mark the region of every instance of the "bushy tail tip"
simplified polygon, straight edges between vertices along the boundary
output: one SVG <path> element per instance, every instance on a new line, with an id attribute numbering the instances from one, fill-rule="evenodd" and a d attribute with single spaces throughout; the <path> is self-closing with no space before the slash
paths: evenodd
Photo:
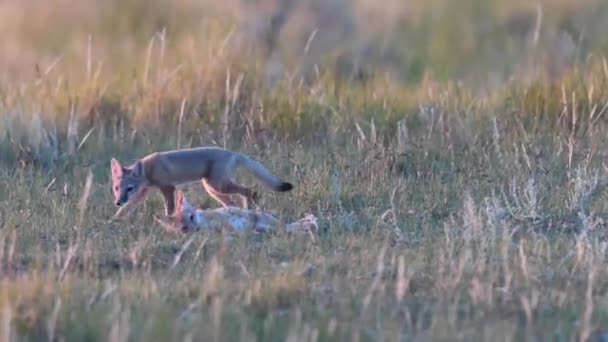
<path id="1" fill-rule="evenodd" d="M 285 192 L 289 191 L 293 189 L 293 185 L 291 183 L 287 182 L 282 182 L 277 188 L 276 186 L 276 190 L 280 192 Z"/>

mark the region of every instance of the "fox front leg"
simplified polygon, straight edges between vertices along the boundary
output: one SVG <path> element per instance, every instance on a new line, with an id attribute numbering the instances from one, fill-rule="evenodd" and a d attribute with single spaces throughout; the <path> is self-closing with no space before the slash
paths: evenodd
<path id="1" fill-rule="evenodd" d="M 164 199 L 165 207 L 165 215 L 171 215 L 174 213 L 175 209 L 175 187 L 173 186 L 165 186 L 160 188 L 161 193 Z"/>

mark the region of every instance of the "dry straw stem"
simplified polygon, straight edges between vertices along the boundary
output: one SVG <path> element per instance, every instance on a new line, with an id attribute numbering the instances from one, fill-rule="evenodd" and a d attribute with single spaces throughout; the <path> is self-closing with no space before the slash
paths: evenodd
<path id="1" fill-rule="evenodd" d="M 595 262 L 594 258 L 590 258 L 587 267 L 587 278 L 585 294 L 584 310 L 582 314 L 581 321 L 581 325 L 579 341 L 588 341 L 591 334 L 593 328 L 591 323 L 594 306 L 593 299 L 593 285 L 597 271 L 596 270 Z"/>
<path id="2" fill-rule="evenodd" d="M 93 177 L 92 171 L 89 169 L 87 173 L 87 178 L 86 178 L 81 198 L 78 204 L 78 214 L 79 214 L 76 228 L 79 232 L 82 228 L 84 223 L 86 213 L 87 205 L 88 200 L 90 195 L 92 185 Z"/>

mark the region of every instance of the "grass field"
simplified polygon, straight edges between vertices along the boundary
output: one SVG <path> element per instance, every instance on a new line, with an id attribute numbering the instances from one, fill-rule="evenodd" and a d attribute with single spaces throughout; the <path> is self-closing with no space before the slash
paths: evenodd
<path id="1" fill-rule="evenodd" d="M 120 0 L 13 0 L 0 3 L 0 239 L 0 331 L 4 340 L 101 341 L 584 341 L 608 337 L 608 200 L 604 190 L 608 182 L 608 2 L 600 0 L 488 1 L 260 0 L 256 1 Z M 160 195 L 155 194 L 135 212 L 118 222 L 107 223 L 116 210 L 110 188 L 110 157 L 127 164 L 153 151 L 214 144 L 251 154 L 296 187 L 289 193 L 268 192 L 243 172 L 241 182 L 261 191 L 260 207 L 292 222 L 310 212 L 320 219 L 316 240 L 280 234 L 229 239 L 219 234 L 171 234 L 152 219 L 164 209 Z M 218 207 L 197 185 L 184 188 L 191 202 L 201 207 Z"/>

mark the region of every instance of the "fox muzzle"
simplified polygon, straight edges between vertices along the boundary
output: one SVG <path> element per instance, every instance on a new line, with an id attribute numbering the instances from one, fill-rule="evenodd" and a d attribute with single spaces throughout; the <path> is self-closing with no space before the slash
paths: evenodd
<path id="1" fill-rule="evenodd" d="M 127 198 L 123 198 L 127 196 L 124 196 L 122 197 L 117 200 L 116 199 L 115 205 L 119 207 L 123 206 L 128 200 Z"/>

